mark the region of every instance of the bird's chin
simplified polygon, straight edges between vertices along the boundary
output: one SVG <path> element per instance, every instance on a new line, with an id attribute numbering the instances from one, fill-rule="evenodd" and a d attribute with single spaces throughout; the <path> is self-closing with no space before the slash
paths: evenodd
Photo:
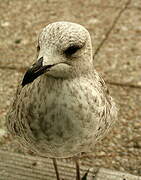
<path id="1" fill-rule="evenodd" d="M 61 64 L 57 64 L 51 67 L 49 71 L 46 72 L 47 77 L 48 76 L 51 76 L 55 78 L 66 78 L 70 77 L 72 68 L 70 67 L 72 66 L 64 63 L 59 63 Z"/>

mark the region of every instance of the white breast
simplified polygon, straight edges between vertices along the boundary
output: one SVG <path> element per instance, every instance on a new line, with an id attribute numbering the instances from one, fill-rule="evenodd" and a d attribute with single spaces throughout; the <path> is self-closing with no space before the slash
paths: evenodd
<path id="1" fill-rule="evenodd" d="M 41 105 L 36 107 L 35 111 L 38 115 L 38 119 L 33 119 L 32 123 L 30 124 L 33 134 L 35 137 L 39 147 L 41 151 L 47 152 L 49 148 L 53 148 L 53 152 L 50 154 L 57 156 L 70 156 L 75 154 L 79 152 L 90 151 L 87 145 L 95 143 L 96 139 L 99 133 L 98 128 L 103 134 L 103 128 L 105 132 L 106 130 L 105 128 L 107 121 L 109 126 L 111 119 L 110 114 L 106 115 L 105 109 L 107 105 L 106 96 L 105 98 L 101 90 L 97 87 L 93 81 L 83 78 L 78 79 L 74 79 L 70 81 L 64 80 L 61 87 L 59 87 L 54 90 L 47 89 L 46 94 L 40 96 L 40 102 L 37 103 Z M 47 146 L 43 145 L 44 142 Z M 37 126 L 34 125 L 37 123 Z M 41 148 L 44 147 L 44 149 Z"/>

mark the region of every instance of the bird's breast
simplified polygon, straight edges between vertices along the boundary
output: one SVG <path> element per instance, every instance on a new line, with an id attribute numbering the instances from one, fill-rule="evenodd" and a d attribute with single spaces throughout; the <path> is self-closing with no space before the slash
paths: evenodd
<path id="1" fill-rule="evenodd" d="M 64 155 L 69 156 L 74 153 L 85 151 L 87 149 L 87 145 L 91 142 L 95 142 L 96 135 L 100 125 L 101 121 L 111 121 L 106 116 L 104 117 L 102 113 L 105 112 L 105 103 L 106 99 L 101 93 L 97 86 L 95 86 L 95 82 L 89 79 L 88 80 L 80 79 L 82 80 L 64 81 L 60 86 L 52 86 L 44 91 L 38 92 L 38 96 L 31 101 L 33 102 L 28 105 L 28 109 L 30 113 L 30 118 L 28 118 L 28 123 L 29 125 L 37 146 L 40 151 L 44 152 L 48 152 L 53 146 L 54 152 L 50 153 L 60 157 Z M 34 92 L 32 96 L 34 98 Z"/>
<path id="2" fill-rule="evenodd" d="M 71 138 L 82 136 L 88 132 L 86 132 L 89 128 L 89 132 L 94 131 L 96 127 L 96 123 L 97 119 L 96 120 L 97 113 L 95 109 L 96 102 L 95 101 L 96 94 L 95 89 L 94 91 L 91 83 L 91 85 L 85 82 L 80 82 L 73 80 L 75 81 L 65 81 L 60 88 L 47 89 L 45 93 L 40 93 L 38 98 L 38 102 L 37 104 L 35 100 L 36 105 L 34 111 L 36 111 L 32 114 L 36 114 L 36 118 L 32 122 L 31 127 L 33 123 L 33 125 L 32 129 L 37 126 L 34 125 L 34 122 L 38 123 L 39 128 L 40 126 L 40 130 L 48 139 L 48 141 L 53 141 L 57 143 L 63 143 L 63 141 L 67 141 L 70 137 Z M 38 135 L 37 131 L 35 134 Z"/>

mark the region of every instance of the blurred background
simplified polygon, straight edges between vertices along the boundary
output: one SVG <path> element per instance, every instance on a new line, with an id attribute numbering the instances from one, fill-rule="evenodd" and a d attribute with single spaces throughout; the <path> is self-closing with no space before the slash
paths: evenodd
<path id="1" fill-rule="evenodd" d="M 101 142 L 96 145 L 93 155 L 84 159 L 81 163 L 91 166 L 102 167 L 129 172 L 129 173 L 141 176 L 141 12 L 141 0 L 118 0 L 120 1 L 112 0 L 69 0 L 0 0 L 0 149 L 15 152 L 21 152 L 20 147 L 15 146 L 14 141 L 8 138 L 5 128 L 5 116 L 16 91 L 18 79 L 22 76 L 26 68 L 36 60 L 36 55 L 37 37 L 42 28 L 54 21 L 69 21 L 78 23 L 86 27 L 90 33 L 92 40 L 95 67 L 105 80 L 110 90 L 112 95 L 120 108 L 118 121 L 108 135 Z M 104 42 L 102 47 L 100 42 Z"/>

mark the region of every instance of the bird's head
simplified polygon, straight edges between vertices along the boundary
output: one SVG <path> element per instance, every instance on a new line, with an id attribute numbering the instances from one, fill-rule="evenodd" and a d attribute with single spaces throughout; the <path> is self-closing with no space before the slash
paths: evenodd
<path id="1" fill-rule="evenodd" d="M 55 78 L 67 78 L 82 74 L 88 72 L 90 68 L 91 68 L 93 64 L 92 59 L 92 52 L 91 39 L 89 33 L 84 27 L 80 25 L 75 23 L 65 22 L 57 22 L 50 24 L 43 29 L 39 36 L 37 49 L 38 57 L 36 63 L 33 64 L 31 68 L 27 71 L 24 77 L 22 84 L 23 86 L 31 82 L 39 76 L 43 74 L 46 74 L 47 76 L 51 76 Z"/>

